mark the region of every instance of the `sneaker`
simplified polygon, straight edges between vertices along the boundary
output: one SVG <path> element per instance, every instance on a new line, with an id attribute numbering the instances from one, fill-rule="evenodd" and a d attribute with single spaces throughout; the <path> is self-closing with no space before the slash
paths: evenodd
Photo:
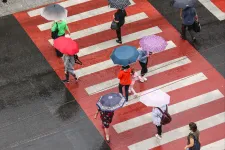
<path id="1" fill-rule="evenodd" d="M 159 135 L 157 134 L 154 136 L 160 140 L 163 138 Z"/>
<path id="2" fill-rule="evenodd" d="M 131 93 L 131 90 L 128 90 L 129 93 Z"/>
<path id="3" fill-rule="evenodd" d="M 143 77 L 143 80 L 146 81 L 147 81 L 147 78 Z"/>
<path id="4" fill-rule="evenodd" d="M 144 80 L 145 79 L 140 79 L 140 83 L 141 81 L 143 84 Z"/>
<path id="5" fill-rule="evenodd" d="M 64 83 L 69 83 L 69 80 L 65 80 L 67 79 L 61 81 Z"/>
<path id="6" fill-rule="evenodd" d="M 122 41 L 118 40 L 116 40 L 117 43 L 122 44 Z"/>
<path id="7" fill-rule="evenodd" d="M 193 36 L 192 41 L 195 42 L 196 40 L 195 36 L 194 38 Z"/>

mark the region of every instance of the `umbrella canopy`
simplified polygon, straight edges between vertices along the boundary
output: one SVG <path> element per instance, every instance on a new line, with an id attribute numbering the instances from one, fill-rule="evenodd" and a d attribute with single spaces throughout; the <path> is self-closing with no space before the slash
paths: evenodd
<path id="1" fill-rule="evenodd" d="M 61 53 L 70 55 L 74 55 L 79 52 L 78 44 L 70 38 L 64 37 L 60 37 L 55 40 L 54 41 L 54 47 L 60 51 Z"/>
<path id="2" fill-rule="evenodd" d="M 109 4 L 110 7 L 113 8 L 119 9 L 123 9 L 130 5 L 131 4 L 129 0 L 108 0 Z"/>
<path id="3" fill-rule="evenodd" d="M 162 37 L 154 35 L 150 35 L 152 36 L 146 36 L 142 38 L 141 39 L 139 43 L 142 49 L 147 51 L 150 52 L 156 53 L 161 51 L 165 50 L 167 45 L 168 45 L 166 41 Z"/>
<path id="4" fill-rule="evenodd" d="M 170 96 L 166 93 L 158 89 L 159 90 L 153 89 L 149 89 L 151 90 L 148 90 L 141 94 L 140 101 L 141 102 L 147 106 L 157 107 L 161 107 L 170 103 Z"/>
<path id="5" fill-rule="evenodd" d="M 122 94 L 118 93 L 111 93 L 107 94 L 103 96 L 101 96 L 96 105 L 97 105 L 100 110 L 105 111 L 111 112 L 114 111 L 119 108 L 123 106 L 125 102 L 125 99 Z"/>
<path id="6" fill-rule="evenodd" d="M 123 66 L 127 66 L 132 63 L 136 62 L 137 59 L 139 55 L 139 53 L 136 48 L 132 46 L 124 45 L 125 46 L 121 46 L 115 49 L 114 50 L 111 55 L 110 57 L 112 60 L 114 64 L 118 64 Z"/>
<path id="7" fill-rule="evenodd" d="M 190 7 L 194 7 L 195 4 L 197 0 L 173 0 L 171 3 L 172 6 L 176 8 L 183 8 Z"/>
<path id="8" fill-rule="evenodd" d="M 41 16 L 50 21 L 57 21 L 65 19 L 67 17 L 68 11 L 64 8 L 58 4 L 54 4 L 50 5 L 44 8 L 41 13 Z"/>

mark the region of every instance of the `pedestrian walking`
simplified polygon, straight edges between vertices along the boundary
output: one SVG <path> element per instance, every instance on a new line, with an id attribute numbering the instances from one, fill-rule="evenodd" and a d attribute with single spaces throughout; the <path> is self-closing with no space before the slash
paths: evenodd
<path id="1" fill-rule="evenodd" d="M 150 52 L 146 52 L 148 51 L 142 50 L 140 47 L 138 50 L 139 54 L 139 58 L 138 58 L 140 66 L 141 66 L 141 76 L 140 81 L 142 82 L 147 81 L 147 78 L 143 76 L 148 72 L 147 63 L 148 65 L 148 59 L 149 55 L 153 54 Z"/>
<path id="2" fill-rule="evenodd" d="M 75 56 L 74 55 L 72 56 L 65 54 L 64 53 L 63 58 L 65 70 L 65 75 L 66 79 L 65 80 L 61 80 L 65 83 L 69 83 L 69 74 L 71 74 L 77 82 L 78 79 L 75 73 L 74 67 L 75 63 L 75 58 L 74 58 Z"/>
<path id="3" fill-rule="evenodd" d="M 66 36 L 65 35 L 66 30 L 69 34 L 70 36 L 70 31 L 68 27 L 66 22 L 62 20 L 55 22 L 52 24 L 51 33 L 52 31 L 52 37 L 54 40 L 62 36 Z M 56 50 L 56 54 L 58 57 L 62 57 L 63 55 L 59 50 L 55 49 Z"/>
<path id="4" fill-rule="evenodd" d="M 7 0 L 2 0 L 3 3 L 7 3 Z"/>
<path id="5" fill-rule="evenodd" d="M 104 128 L 106 141 L 109 143 L 110 142 L 109 131 L 109 126 L 112 121 L 114 114 L 114 112 L 103 111 L 99 109 L 98 109 L 96 113 L 95 114 L 94 118 L 96 119 L 98 115 L 98 113 L 100 113 L 100 117 L 102 122 L 102 127 Z"/>
<path id="6" fill-rule="evenodd" d="M 124 10 L 126 9 L 118 9 L 116 13 L 114 15 L 114 21 L 117 23 L 118 27 L 116 30 L 116 32 L 118 40 L 116 40 L 117 43 L 122 44 L 121 32 L 121 28 L 124 24 L 125 22 L 125 18 L 127 15 L 126 11 Z"/>
<path id="7" fill-rule="evenodd" d="M 137 98 L 138 95 L 134 89 L 135 88 L 133 88 L 136 81 L 137 80 L 141 80 L 141 78 L 135 70 L 136 69 L 131 69 L 132 82 L 131 83 L 129 87 L 129 93 L 133 92 L 133 93 Z"/>
<path id="8" fill-rule="evenodd" d="M 201 145 L 199 141 L 199 137 L 200 133 L 197 128 L 197 126 L 194 122 L 190 122 L 192 123 L 189 123 L 189 127 L 191 132 L 189 134 L 187 137 L 187 144 L 184 149 L 187 150 L 200 150 Z"/>
<path id="9" fill-rule="evenodd" d="M 126 101 L 128 101 L 128 96 L 129 92 L 128 94 L 129 87 L 131 83 L 131 70 L 130 66 L 122 66 L 122 67 L 118 75 L 118 79 L 120 80 L 119 85 L 119 91 L 123 96 L 123 92 L 122 88 L 125 87 L 125 93 Z"/>
<path id="10" fill-rule="evenodd" d="M 196 39 L 194 35 L 192 34 L 194 33 L 193 29 L 195 21 L 199 19 L 198 18 L 196 10 L 194 7 L 190 7 L 188 6 L 184 9 L 180 9 L 180 16 L 182 21 L 182 25 L 181 34 L 182 39 L 186 40 L 187 39 L 186 35 L 186 31 L 187 29 L 192 39 L 192 41 L 195 41 Z"/>

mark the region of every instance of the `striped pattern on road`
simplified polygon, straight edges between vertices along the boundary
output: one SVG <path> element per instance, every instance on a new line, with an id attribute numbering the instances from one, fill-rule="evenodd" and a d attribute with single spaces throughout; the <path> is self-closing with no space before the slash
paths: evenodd
<path id="1" fill-rule="evenodd" d="M 76 70 L 76 75 L 79 77 L 85 76 L 90 74 L 98 72 L 115 66 L 118 66 L 114 64 L 111 59 L 105 61 L 95 64 L 94 64 L 90 66 Z M 168 45 L 167 44 L 166 50 L 172 49 L 173 48 L 177 46 L 171 41 L 167 41 Z"/>
<path id="2" fill-rule="evenodd" d="M 211 143 L 202 147 L 201 146 L 201 150 L 225 150 L 225 138 L 223 139 L 222 139 L 213 143 Z"/>
<path id="3" fill-rule="evenodd" d="M 171 69 L 185 65 L 192 62 L 185 56 L 178 58 L 162 63 L 148 68 L 149 72 L 144 76 L 148 77 L 162 72 L 167 71 Z M 117 87 L 119 83 L 119 80 L 116 78 L 110 80 L 85 88 L 85 89 L 88 94 L 91 95 L 107 90 Z M 140 73 L 140 71 L 137 72 Z"/>
<path id="4" fill-rule="evenodd" d="M 110 8 L 107 6 L 103 6 L 105 7 L 102 7 L 94 9 L 84 12 L 83 12 L 79 14 L 73 15 L 66 18 L 66 22 L 69 24 L 70 23 L 79 21 L 85 19 L 92 17 L 97 16 L 101 14 L 104 14 L 105 13 L 114 11 L 115 9 Z M 49 30 L 51 27 L 53 23 L 53 21 L 50 22 L 46 23 L 36 26 L 41 30 L 39 31 L 42 31 Z M 133 4 L 134 6 L 134 2 L 132 1 L 130 1 L 132 6 Z"/>
<path id="5" fill-rule="evenodd" d="M 217 89 L 218 90 L 211 91 L 207 93 L 197 96 L 169 106 L 168 110 L 171 115 L 177 114 L 182 112 L 204 104 L 209 103 L 213 101 L 217 100 L 224 97 L 224 95 Z M 135 128 L 152 122 L 151 112 L 146 114 L 142 115 L 117 124 L 113 125 L 113 127 L 116 131 L 117 133 L 121 133 Z"/>
<path id="6" fill-rule="evenodd" d="M 189 131 L 189 130 L 188 126 L 182 126 L 184 127 L 177 128 L 168 132 L 164 133 L 163 136 L 162 140 L 159 141 L 158 143 L 155 137 L 150 138 L 128 146 L 129 150 L 148 150 L 155 147 L 171 142 L 184 137 L 188 135 Z M 202 131 L 215 126 L 221 124 L 225 122 L 225 116 L 224 118 L 225 112 L 222 112 L 222 113 L 212 116 L 196 122 L 196 123 L 198 127 L 199 131 Z"/>
<path id="7" fill-rule="evenodd" d="M 77 31 L 70 34 L 70 37 L 67 33 L 66 37 L 69 37 L 74 40 L 85 37 L 91 35 L 105 31 L 110 29 L 111 22 L 109 22 L 95 26 L 82 30 Z M 148 16 L 144 13 L 143 12 L 141 13 L 136 14 L 126 17 L 126 24 L 132 23 L 138 21 L 148 18 Z M 53 45 L 53 39 L 49 39 L 50 44 Z"/>

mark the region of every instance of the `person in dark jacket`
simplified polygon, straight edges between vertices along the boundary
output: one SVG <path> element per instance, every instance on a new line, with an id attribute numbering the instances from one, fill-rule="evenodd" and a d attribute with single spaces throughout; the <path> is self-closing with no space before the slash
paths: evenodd
<path id="1" fill-rule="evenodd" d="M 124 24 L 125 22 L 125 18 L 127 15 L 126 11 L 124 10 L 126 9 L 118 9 L 116 13 L 114 15 L 114 20 L 118 25 L 118 29 L 116 31 L 117 36 L 118 40 L 116 40 L 116 42 L 122 44 L 121 32 L 121 28 Z"/>
<path id="2" fill-rule="evenodd" d="M 180 9 L 180 16 L 182 20 L 182 27 L 181 31 L 182 29 L 181 33 L 182 31 L 181 35 L 182 39 L 185 39 L 186 41 L 186 30 L 188 30 L 190 35 L 191 35 L 192 40 L 195 41 L 196 39 L 193 34 L 192 31 L 193 33 L 193 27 L 196 20 L 198 20 L 198 15 L 197 17 L 196 9 L 192 7 L 188 7 L 188 6 L 184 9 Z"/>

